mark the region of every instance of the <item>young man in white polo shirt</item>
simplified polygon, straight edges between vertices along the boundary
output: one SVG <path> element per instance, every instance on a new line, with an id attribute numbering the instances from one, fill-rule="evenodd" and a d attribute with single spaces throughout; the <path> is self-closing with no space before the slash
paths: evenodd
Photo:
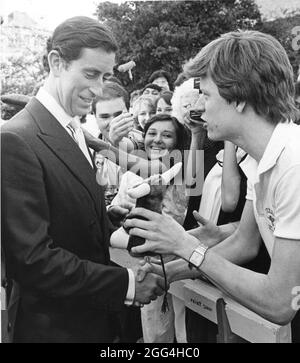
<path id="1" fill-rule="evenodd" d="M 300 128 L 287 120 L 291 120 L 295 112 L 293 97 L 294 90 L 292 69 L 286 53 L 278 41 L 269 35 L 252 31 L 227 33 L 207 45 L 186 66 L 186 71 L 190 77 L 201 77 L 200 86 L 205 98 L 205 110 L 201 118 L 207 122 L 208 137 L 213 140 L 229 140 L 246 151 L 255 160 L 249 161 L 249 178 L 253 183 L 253 201 L 247 200 L 239 227 L 230 237 L 208 250 L 201 233 L 194 230 L 192 235 L 186 232 L 173 221 L 165 217 L 143 209 L 136 209 L 133 214 L 144 217 L 147 221 L 136 218 L 126 220 L 126 227 L 134 227 L 130 233 L 146 238 L 147 242 L 143 245 L 135 248 L 135 252 L 155 251 L 157 253 L 173 253 L 185 260 L 172 262 L 166 267 L 171 281 L 204 274 L 221 289 L 245 306 L 271 321 L 283 325 L 292 321 L 297 312 L 294 294 L 300 284 Z M 258 251 L 261 233 L 271 257 L 271 266 L 268 275 L 259 274 L 238 266 L 254 258 Z M 299 322 L 297 327 L 294 323 L 293 336 L 294 341 L 299 341 Z M 195 268 L 189 269 L 187 261 Z"/>

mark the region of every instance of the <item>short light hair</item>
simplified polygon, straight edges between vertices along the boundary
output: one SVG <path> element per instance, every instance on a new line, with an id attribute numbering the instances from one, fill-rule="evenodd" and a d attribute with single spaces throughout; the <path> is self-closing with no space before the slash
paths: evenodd
<path id="1" fill-rule="evenodd" d="M 251 105 L 256 113 L 264 117 L 270 122 L 274 124 L 295 118 L 296 111 L 293 100 L 294 93 L 293 71 L 286 52 L 282 46 L 275 38 L 270 35 L 255 31 L 239 31 L 225 34 L 207 45 L 191 60 L 184 67 L 184 71 L 191 77 L 203 77 L 210 76 L 218 88 L 220 95 L 229 102 L 236 101 L 244 101 Z"/>
<path id="2" fill-rule="evenodd" d="M 138 98 L 137 98 L 133 104 L 133 115 L 136 119 L 137 118 L 142 104 L 144 104 L 144 103 L 148 105 L 150 109 L 153 109 L 155 114 L 156 106 L 156 102 L 153 101 L 152 98 L 145 96 L 142 95 Z"/>

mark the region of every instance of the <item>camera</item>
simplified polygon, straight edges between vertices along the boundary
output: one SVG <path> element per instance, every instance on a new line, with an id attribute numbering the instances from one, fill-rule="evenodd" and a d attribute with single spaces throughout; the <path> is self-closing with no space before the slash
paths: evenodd
<path id="1" fill-rule="evenodd" d="M 194 80 L 193 88 L 199 90 L 200 93 L 200 77 L 195 77 Z"/>
<path id="2" fill-rule="evenodd" d="M 192 109 L 189 112 L 189 117 L 191 121 L 200 123 L 204 123 L 204 122 L 201 117 L 203 112 L 202 110 Z M 199 95 L 200 94 L 202 93 L 200 89 L 200 77 L 195 77 L 194 80 L 193 88 L 199 91 Z"/>
<path id="3" fill-rule="evenodd" d="M 206 128 L 206 122 L 202 119 L 202 115 L 203 111 L 201 110 L 194 109 L 189 111 L 189 117 L 190 121 L 191 121 L 200 125 L 204 128 Z"/>
<path id="4" fill-rule="evenodd" d="M 202 117 L 202 113 L 204 113 L 200 110 L 190 110 L 189 113 L 189 117 L 191 121 L 199 123 L 204 123 L 204 122 L 201 117 Z"/>

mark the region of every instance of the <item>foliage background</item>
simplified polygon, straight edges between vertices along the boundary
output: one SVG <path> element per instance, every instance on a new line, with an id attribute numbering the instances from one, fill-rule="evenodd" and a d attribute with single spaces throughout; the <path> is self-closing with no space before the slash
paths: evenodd
<path id="1" fill-rule="evenodd" d="M 134 58 L 137 65 L 134 71 L 134 81 L 131 83 L 126 73 L 118 75 L 130 91 L 144 86 L 152 72 L 162 68 L 170 72 L 174 81 L 181 70 L 184 62 L 195 55 L 203 46 L 220 35 L 226 32 L 239 29 L 254 29 L 264 31 L 273 35 L 282 43 L 288 53 L 295 71 L 295 74 L 300 61 L 299 53 L 292 49 L 292 35 L 291 31 L 293 27 L 300 24 L 300 15 L 296 12 L 275 21 L 267 21 L 263 20 L 256 2 L 252 0 L 208 0 L 204 1 L 161 1 L 129 2 L 119 5 L 107 2 L 99 4 L 96 11 L 99 20 L 108 24 L 113 30 L 120 45 L 119 58 L 119 64 Z"/>
<path id="2" fill-rule="evenodd" d="M 129 91 L 142 87 L 146 84 L 151 73 L 158 69 L 165 69 L 171 73 L 173 82 L 181 71 L 183 63 L 198 52 L 203 46 L 223 33 L 238 29 L 258 29 L 274 35 L 283 45 L 288 53 L 296 74 L 297 68 L 300 63 L 300 56 L 298 51 L 292 49 L 292 29 L 296 26 L 300 26 L 300 10 L 293 13 L 285 14 L 280 18 L 272 21 L 268 21 L 262 18 L 256 2 L 252 0 L 203 0 L 199 1 L 129 1 L 121 4 L 102 2 L 96 6 L 95 13 L 99 20 L 105 22 L 113 29 L 119 44 L 119 64 L 135 59 L 137 65 L 133 72 L 134 78 L 131 82 L 127 74 L 115 72 Z M 18 93 L 33 95 L 46 75 L 42 65 L 42 58 L 48 34 L 34 30 L 24 39 L 25 29 L 18 29 L 14 32 L 9 32 L 6 39 L 9 43 L 16 44 L 20 51 L 9 56 L 1 57 L 1 94 Z M 1 26 L 1 38 L 3 35 L 4 26 Z"/>
<path id="3" fill-rule="evenodd" d="M 1 29 L 2 47 L 6 49 L 7 53 L 1 55 L 1 61 L 0 65 L 1 71 L 1 81 L 2 89 L 1 94 L 14 93 L 18 93 L 28 95 L 34 95 L 37 85 L 44 79 L 46 74 L 43 65 L 42 58 L 49 33 L 38 29 L 31 29 L 27 27 L 11 27 L 2 27 Z"/>

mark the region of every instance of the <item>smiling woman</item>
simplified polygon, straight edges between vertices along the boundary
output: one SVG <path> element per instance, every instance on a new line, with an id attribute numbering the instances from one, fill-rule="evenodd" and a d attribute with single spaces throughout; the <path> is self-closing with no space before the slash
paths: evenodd
<path id="1" fill-rule="evenodd" d="M 144 139 L 146 153 L 150 159 L 156 159 L 164 156 L 175 147 L 177 140 L 176 132 L 175 127 L 172 120 L 168 120 L 162 121 L 160 120 L 151 122 L 150 119 L 151 125 L 146 125 L 145 134 L 145 141 Z"/>
<path id="2" fill-rule="evenodd" d="M 150 186 L 151 193 L 140 198 L 136 195 L 127 191 L 138 184 L 144 189 L 149 190 L 148 182 L 144 183 L 143 178 L 129 171 L 123 175 L 119 191 L 112 203 L 114 205 L 120 204 L 121 201 L 137 205 L 156 210 L 160 210 L 162 214 L 170 216 L 182 225 L 185 217 L 187 202 L 185 194 L 185 184 L 178 182 L 170 183 L 170 179 L 166 184 L 169 185 L 165 191 L 162 187 L 155 188 L 156 184 Z M 186 342 L 185 333 L 184 315 L 181 311 L 185 308 L 177 301 L 173 311 L 172 297 L 167 294 L 164 298 L 160 298 L 148 306 L 144 306 L 141 311 L 143 333 L 144 343 L 168 342 L 172 343 L 174 339 L 175 326 L 180 326 L 180 331 L 176 331 L 176 339 L 180 342 Z M 151 118 L 146 124 L 144 129 L 145 137 L 144 141 L 147 157 L 152 160 L 157 160 L 161 159 L 165 161 L 169 158 L 169 165 L 174 162 L 169 154 L 178 149 L 182 151 L 185 138 L 185 130 L 183 125 L 179 123 L 177 119 L 167 114 L 157 114 Z M 129 238 L 122 228 L 111 235 L 111 243 L 114 247 L 121 248 L 129 248 L 137 242 Z M 160 180 L 157 175 L 152 179 L 148 179 L 150 183 Z M 167 300 L 169 305 L 170 310 L 164 312 Z M 170 260 L 171 256 L 164 256 L 164 261 Z M 170 172 L 172 168 L 162 175 L 165 175 Z M 177 163 L 174 168 L 178 167 Z"/>
<path id="3" fill-rule="evenodd" d="M 158 123 L 154 124 L 146 134 L 145 139 L 145 144 L 146 152 L 150 154 L 152 159 L 155 158 L 163 157 L 168 151 L 174 147 L 176 140 L 175 132 L 174 127 L 170 121 L 167 121 L 164 125 Z"/>

